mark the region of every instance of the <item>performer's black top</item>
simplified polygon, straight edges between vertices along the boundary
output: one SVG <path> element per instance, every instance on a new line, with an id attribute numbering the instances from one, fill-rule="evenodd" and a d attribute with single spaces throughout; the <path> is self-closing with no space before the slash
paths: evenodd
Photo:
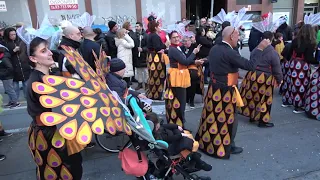
<path id="1" fill-rule="evenodd" d="M 227 77 L 228 73 L 234 73 L 238 72 L 238 68 L 244 69 L 249 71 L 253 71 L 254 70 L 254 66 L 256 61 L 261 58 L 262 52 L 261 50 L 256 49 L 253 51 L 257 51 L 249 60 L 241 56 L 238 52 L 233 50 L 233 48 L 223 41 L 222 43 L 215 45 L 210 51 L 208 61 L 209 59 L 210 72 L 214 74 L 215 78 L 216 79 L 224 83 L 227 82 Z"/>
<path id="2" fill-rule="evenodd" d="M 27 93 L 26 97 L 27 101 L 27 110 L 29 115 L 35 120 L 35 117 L 41 115 L 42 112 L 49 112 L 52 110 L 50 109 L 45 108 L 40 104 L 39 97 L 40 99 L 40 95 L 36 93 L 32 90 L 32 83 L 35 82 L 43 82 L 42 78 L 45 74 L 37 70 L 33 70 L 29 78 L 27 86 Z"/>
<path id="3" fill-rule="evenodd" d="M 292 42 L 291 49 L 290 47 L 289 57 L 286 58 L 289 60 L 290 60 L 293 55 L 294 51 L 296 53 L 296 57 L 298 57 L 302 58 L 303 55 L 305 61 L 309 63 L 316 64 L 318 64 L 319 63 L 315 60 L 314 55 L 315 49 L 315 45 L 311 45 L 310 43 L 306 42 L 301 42 L 301 44 L 299 48 L 298 45 L 298 40 L 296 39 L 295 38 Z"/>
<path id="4" fill-rule="evenodd" d="M 186 56 L 182 50 L 181 51 L 180 47 L 172 46 L 170 46 L 168 51 L 168 55 L 170 60 L 170 66 L 176 68 L 176 67 L 172 66 L 178 63 L 179 63 L 183 65 L 187 66 L 194 62 L 195 57 L 196 57 L 194 53 L 190 53 L 192 54 L 188 57 L 186 57 Z"/>
<path id="5" fill-rule="evenodd" d="M 149 51 L 153 51 L 157 52 L 163 49 L 166 49 L 166 46 L 163 44 L 159 35 L 155 33 L 150 33 L 148 37 L 147 45 L 147 49 L 148 47 Z"/>

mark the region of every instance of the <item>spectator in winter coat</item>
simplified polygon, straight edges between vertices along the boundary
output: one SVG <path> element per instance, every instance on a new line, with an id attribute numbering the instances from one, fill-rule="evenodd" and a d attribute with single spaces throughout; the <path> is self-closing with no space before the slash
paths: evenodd
<path id="1" fill-rule="evenodd" d="M 253 27 L 252 28 L 250 31 L 250 33 L 248 41 L 249 51 L 251 52 L 258 46 L 262 39 L 262 35 L 264 35 L 259 31 Z"/>
<path id="2" fill-rule="evenodd" d="M 128 31 L 128 35 L 132 38 L 135 44 L 134 48 L 132 48 L 132 55 L 133 65 L 134 75 L 135 73 L 136 64 L 138 57 L 138 48 L 137 43 L 138 45 L 138 40 L 136 36 L 134 31 L 132 30 L 132 26 L 130 22 L 129 23 L 128 21 L 123 24 L 123 28 L 127 30 Z M 137 82 L 137 81 L 134 76 L 133 76 L 131 80 L 133 82 Z"/>
<path id="3" fill-rule="evenodd" d="M 106 82 L 110 90 L 117 92 L 117 93 L 122 100 L 124 100 L 128 94 L 131 94 L 136 97 L 142 98 L 146 98 L 146 97 L 138 92 L 131 90 L 128 89 L 127 82 L 124 80 L 123 79 L 125 73 L 126 65 L 122 60 L 117 58 L 113 58 L 110 62 L 110 71 L 106 76 Z"/>
<path id="4" fill-rule="evenodd" d="M 97 28 L 93 30 L 96 35 L 94 39 L 101 47 L 102 45 L 102 50 L 106 53 L 108 52 L 108 48 L 107 43 L 105 39 L 105 36 L 102 32 L 100 28 Z"/>
<path id="5" fill-rule="evenodd" d="M 98 43 L 94 41 L 95 34 L 92 29 L 91 27 L 86 27 L 83 29 L 83 33 L 84 39 L 80 46 L 79 50 L 82 55 L 82 56 L 86 62 L 90 65 L 93 70 L 96 71 L 95 57 L 94 56 L 92 51 L 94 51 L 98 58 L 100 55 L 100 47 Z"/>
<path id="6" fill-rule="evenodd" d="M 117 49 L 117 58 L 122 59 L 126 66 L 124 76 L 123 76 L 125 81 L 126 81 L 129 88 L 130 84 L 130 80 L 134 75 L 133 65 L 132 56 L 132 48 L 134 48 L 134 42 L 132 38 L 128 35 L 128 31 L 126 29 L 122 28 L 123 29 L 118 30 L 116 34 L 118 36 L 115 38 L 115 42 Z"/>
<path id="7" fill-rule="evenodd" d="M 8 49 L 10 53 L 11 57 L 11 61 L 13 68 L 14 75 L 13 80 L 13 85 L 16 92 L 17 97 L 19 100 L 20 91 L 19 82 L 21 81 L 23 85 L 23 89 L 24 97 L 26 94 L 26 83 L 29 78 L 31 71 L 31 69 L 28 62 L 29 60 L 27 53 L 27 48 L 26 44 L 18 39 L 16 34 L 16 30 L 13 28 L 7 28 L 4 33 L 4 44 Z"/>
<path id="8" fill-rule="evenodd" d="M 147 46 L 147 35 L 143 28 L 143 26 L 141 22 L 137 22 L 136 25 L 135 39 L 137 39 L 137 43 L 135 43 L 135 47 L 137 47 L 138 51 L 137 58 L 133 60 L 136 67 L 135 70 L 135 78 L 137 79 L 138 83 L 138 85 L 136 89 L 134 90 L 138 90 L 142 88 L 143 88 L 143 82 L 145 85 L 145 89 L 146 87 L 148 76 L 148 72 L 146 60 L 147 56 L 148 49 Z"/>
<path id="9" fill-rule="evenodd" d="M 196 41 L 198 45 L 201 44 L 202 46 L 198 54 L 197 53 L 197 58 L 200 59 L 206 58 L 209 54 L 210 50 L 213 45 L 213 41 L 208 39 L 205 35 L 205 29 L 201 27 L 197 29 L 196 40 Z M 205 64 L 204 79 L 204 83 L 208 84 L 208 82 L 207 78 L 209 75 L 210 74 L 209 69 L 209 63 Z"/>
<path id="10" fill-rule="evenodd" d="M 285 23 L 278 27 L 279 28 L 275 31 L 278 33 L 278 32 L 283 34 L 283 40 L 284 42 L 289 41 L 293 40 L 292 39 L 292 32 L 293 32 L 291 27 L 285 22 Z"/>
<path id="11" fill-rule="evenodd" d="M 109 21 L 108 26 L 110 30 L 108 32 L 106 36 L 106 40 L 108 49 L 107 55 L 111 56 L 111 58 L 116 58 L 117 56 L 117 46 L 115 44 L 115 39 L 117 30 L 118 32 L 118 27 L 117 23 L 113 21 Z"/>
<path id="12" fill-rule="evenodd" d="M 13 87 L 13 66 L 12 66 L 10 58 L 11 56 L 8 49 L 5 47 L 1 45 L 0 46 L 0 78 L 3 84 L 5 91 L 9 97 L 9 101 L 8 104 L 5 105 L 5 107 L 15 107 L 20 106 L 20 102 L 19 104 L 16 94 L 16 93 Z"/>

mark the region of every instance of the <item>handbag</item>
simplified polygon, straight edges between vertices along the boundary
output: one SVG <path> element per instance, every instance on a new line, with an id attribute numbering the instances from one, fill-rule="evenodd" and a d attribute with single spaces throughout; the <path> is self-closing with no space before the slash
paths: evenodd
<path id="1" fill-rule="evenodd" d="M 136 177 L 141 177 L 145 175 L 147 173 L 148 169 L 148 161 L 146 155 L 142 152 L 138 150 L 139 151 L 135 151 L 131 149 L 127 148 L 124 149 L 124 150 L 120 152 L 118 158 L 120 159 L 122 168 L 124 172 L 128 175 L 132 175 Z"/>

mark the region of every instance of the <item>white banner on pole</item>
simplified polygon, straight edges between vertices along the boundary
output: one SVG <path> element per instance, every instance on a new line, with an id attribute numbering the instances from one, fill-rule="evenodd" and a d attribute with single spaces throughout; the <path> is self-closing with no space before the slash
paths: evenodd
<path id="1" fill-rule="evenodd" d="M 0 12 L 7 12 L 6 4 L 5 1 L 0 1 Z"/>

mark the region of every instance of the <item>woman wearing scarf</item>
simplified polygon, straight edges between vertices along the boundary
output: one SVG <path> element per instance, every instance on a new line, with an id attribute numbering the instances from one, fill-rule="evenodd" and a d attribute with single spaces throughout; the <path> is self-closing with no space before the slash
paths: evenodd
<path id="1" fill-rule="evenodd" d="M 167 122 L 176 124 L 182 127 L 185 121 L 184 113 L 186 104 L 186 90 L 191 84 L 190 75 L 187 66 L 192 63 L 201 64 L 204 62 L 201 60 L 195 60 L 195 55 L 199 52 L 201 45 L 194 49 L 192 54 L 187 58 L 183 51 L 179 48 L 180 40 L 179 35 L 177 31 L 172 31 L 169 35 L 171 42 L 171 46 L 169 47 L 168 54 L 170 62 L 170 66 L 167 79 L 165 95 L 164 94 L 166 109 L 166 114 Z"/>

